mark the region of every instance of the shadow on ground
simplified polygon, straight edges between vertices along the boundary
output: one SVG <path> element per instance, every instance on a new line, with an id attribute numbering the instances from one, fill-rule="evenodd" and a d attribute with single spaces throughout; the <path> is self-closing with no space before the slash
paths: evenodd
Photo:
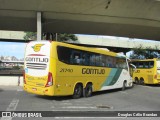
<path id="1" fill-rule="evenodd" d="M 71 95 L 69 96 L 44 96 L 36 95 L 37 99 L 38 98 L 49 100 L 62 101 L 68 100 L 72 100 L 73 99 Z M 121 91 L 121 89 L 112 89 L 114 90 L 110 90 L 100 91 L 92 93 L 92 97 L 101 95 L 110 94 L 111 94 Z M 81 99 L 86 99 L 86 97 L 80 97 L 82 98 L 78 98 Z M 127 88 L 126 90 L 130 89 L 131 88 Z"/>

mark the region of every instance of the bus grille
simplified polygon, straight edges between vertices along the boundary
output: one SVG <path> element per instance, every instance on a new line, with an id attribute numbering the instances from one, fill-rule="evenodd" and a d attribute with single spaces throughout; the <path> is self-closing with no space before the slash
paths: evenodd
<path id="1" fill-rule="evenodd" d="M 30 69 L 36 69 L 45 70 L 47 68 L 47 64 L 37 63 L 26 63 L 26 67 Z"/>

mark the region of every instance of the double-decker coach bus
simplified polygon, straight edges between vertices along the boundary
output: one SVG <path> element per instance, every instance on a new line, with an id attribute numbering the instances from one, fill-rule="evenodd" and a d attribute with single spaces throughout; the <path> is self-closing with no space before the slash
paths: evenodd
<path id="1" fill-rule="evenodd" d="M 137 60 L 132 60 L 132 65 L 133 63 L 136 67 L 136 70 L 132 72 L 134 82 L 137 84 L 160 84 L 160 59 L 154 58 L 155 59 L 151 59 Z"/>
<path id="2" fill-rule="evenodd" d="M 100 49 L 84 47 L 58 42 L 41 40 L 43 41 L 33 41 L 28 43 L 26 47 L 24 70 L 25 68 L 24 77 L 24 90 L 30 93 L 41 95 L 56 96 L 73 95 L 73 98 L 78 98 L 82 96 L 88 97 L 92 95 L 92 92 L 112 89 L 119 88 L 124 88 L 132 86 L 132 79 L 129 73 L 128 61 L 125 56 L 112 52 Z"/>

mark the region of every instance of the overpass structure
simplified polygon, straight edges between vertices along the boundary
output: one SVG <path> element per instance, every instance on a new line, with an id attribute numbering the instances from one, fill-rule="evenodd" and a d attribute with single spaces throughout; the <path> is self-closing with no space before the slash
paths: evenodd
<path id="1" fill-rule="evenodd" d="M 155 40 L 160 40 L 160 13 L 159 15 L 160 7 L 160 0 L 0 0 L 0 29 L 3 30 L 28 31 L 37 31 L 38 35 L 38 39 L 41 39 L 42 32 L 62 33 L 87 34 L 107 35 L 133 38 L 137 38 Z"/>
<path id="2" fill-rule="evenodd" d="M 100 36 L 84 35 L 78 35 L 78 42 L 82 44 L 95 45 L 99 46 L 103 46 L 122 48 L 127 48 L 131 49 L 133 48 L 137 48 L 141 47 L 145 49 L 145 48 L 149 48 L 155 50 L 160 50 L 160 42 L 156 41 L 147 40 L 147 41 L 142 40 L 138 39 L 133 39 L 118 37 L 104 36 Z"/>
<path id="3" fill-rule="evenodd" d="M 146 41 L 138 39 L 133 39 L 118 37 L 104 36 L 100 36 L 84 35 L 77 35 L 78 37 L 78 43 L 75 44 L 80 44 L 82 46 L 96 47 L 99 48 L 97 47 L 105 48 L 109 49 L 111 51 L 118 52 L 122 52 L 126 54 L 126 53 L 130 51 L 134 48 L 139 48 L 141 47 L 143 49 L 148 49 L 156 51 L 160 51 L 160 42 L 158 41 L 152 41 L 150 40 Z"/>

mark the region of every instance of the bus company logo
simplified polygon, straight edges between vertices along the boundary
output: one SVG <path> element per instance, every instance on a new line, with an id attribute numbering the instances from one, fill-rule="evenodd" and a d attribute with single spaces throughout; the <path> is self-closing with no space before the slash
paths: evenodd
<path id="1" fill-rule="evenodd" d="M 35 52 L 39 52 L 41 49 L 41 47 L 45 44 L 36 44 L 33 46 L 31 47 L 33 48 Z"/>

